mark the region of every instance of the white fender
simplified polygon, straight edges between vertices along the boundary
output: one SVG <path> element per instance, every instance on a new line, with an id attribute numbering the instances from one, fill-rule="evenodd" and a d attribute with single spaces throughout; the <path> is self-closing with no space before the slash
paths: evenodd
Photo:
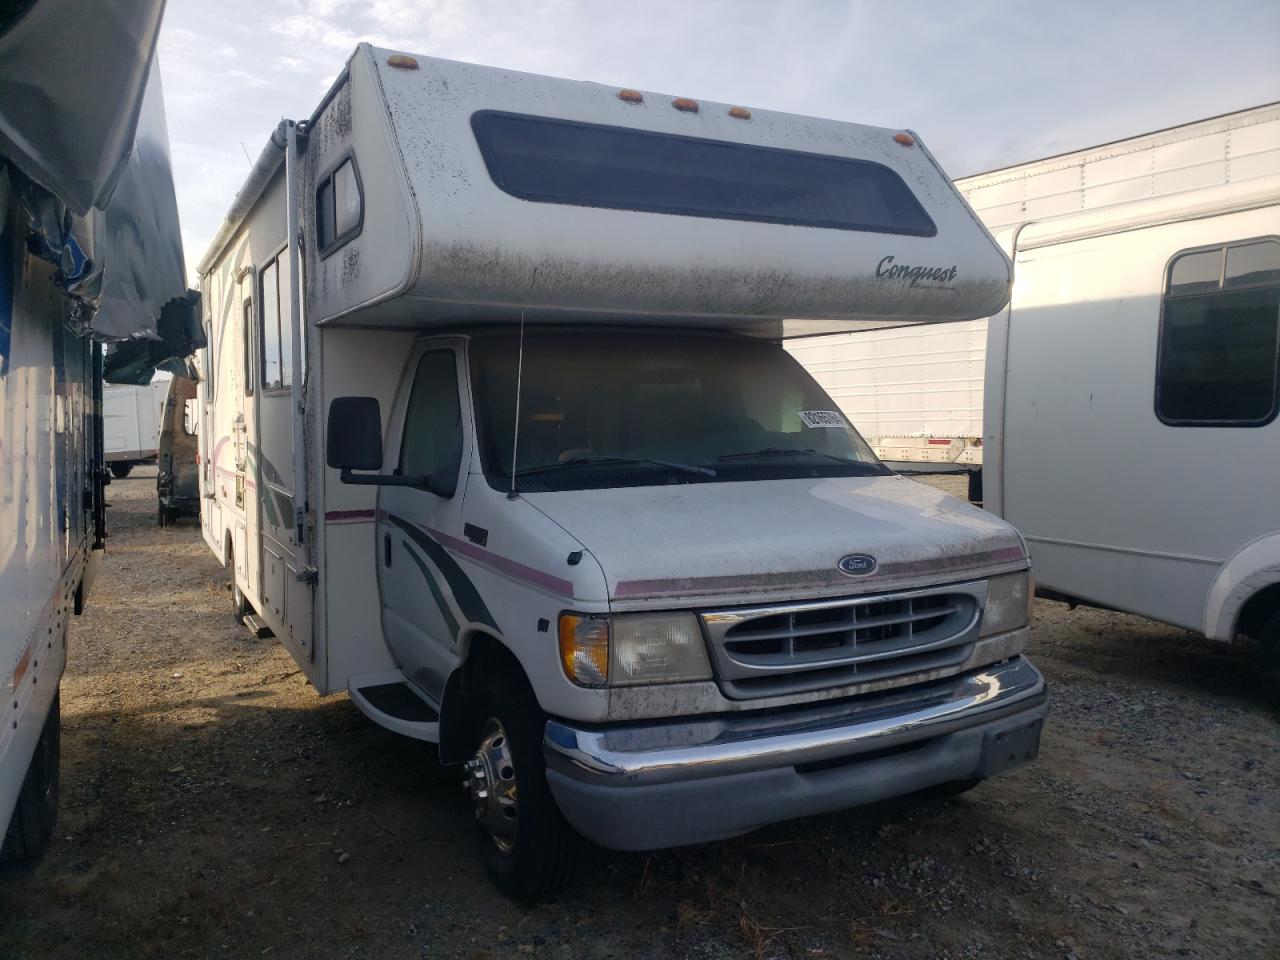
<path id="1" fill-rule="evenodd" d="M 1230 641 L 1234 639 L 1236 622 L 1241 609 L 1249 598 L 1265 587 L 1280 582 L 1280 532 L 1272 532 L 1253 540 L 1230 557 L 1220 570 L 1206 597 L 1203 634 L 1210 639 Z"/>

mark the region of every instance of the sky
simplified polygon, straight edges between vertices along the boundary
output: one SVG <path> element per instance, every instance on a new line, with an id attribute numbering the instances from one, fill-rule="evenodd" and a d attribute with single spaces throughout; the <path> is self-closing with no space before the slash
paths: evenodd
<path id="1" fill-rule="evenodd" d="M 671 94 L 918 131 L 948 173 L 956 177 L 1065 152 L 1280 99 L 1280 3 L 1275 0 L 962 0 L 878 0 L 262 0 L 169 0 L 158 47 L 188 271 L 193 270 L 278 120 L 308 118 L 360 40 L 412 52 Z"/>

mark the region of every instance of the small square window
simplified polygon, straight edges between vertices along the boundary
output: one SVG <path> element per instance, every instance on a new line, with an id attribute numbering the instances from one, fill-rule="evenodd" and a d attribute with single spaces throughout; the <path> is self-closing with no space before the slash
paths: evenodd
<path id="1" fill-rule="evenodd" d="M 331 245 L 336 237 L 333 182 L 329 180 L 322 184 L 317 195 L 317 228 L 319 236 L 319 244 L 322 249 Z"/>
<path id="2" fill-rule="evenodd" d="M 353 165 L 348 159 L 335 171 L 333 179 L 334 198 L 336 214 L 336 233 L 339 237 L 359 227 L 361 212 L 361 199 Z"/>
<path id="3" fill-rule="evenodd" d="M 317 189 L 316 198 L 317 233 L 321 255 L 328 252 L 359 232 L 362 219 L 362 197 L 361 188 L 354 160 L 349 157 L 323 179 Z"/>

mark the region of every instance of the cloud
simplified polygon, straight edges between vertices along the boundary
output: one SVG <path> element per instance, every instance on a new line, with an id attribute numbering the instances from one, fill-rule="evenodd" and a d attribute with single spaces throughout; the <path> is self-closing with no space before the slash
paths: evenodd
<path id="1" fill-rule="evenodd" d="M 215 17 L 204 0 L 169 0 L 160 48 L 171 135 L 186 146 L 174 158 L 183 229 L 199 245 L 186 251 L 189 263 L 199 258 L 248 171 L 240 143 L 254 156 L 281 117 L 308 117 L 358 42 L 554 75 L 919 131 L 949 173 L 962 175 L 1127 136 L 1276 99 L 1280 70 L 1272 38 L 1280 35 L 1280 5 L 1271 0 L 1220 0 L 1209 18 L 1198 0 L 1158 0 L 1125 5 L 1103 0 L 1058 4 L 1003 0 L 886 5 L 865 0 L 636 0 L 623 4 L 592 0 L 221 0 Z M 1229 64 L 1229 69 L 1188 69 L 1188 64 Z"/>

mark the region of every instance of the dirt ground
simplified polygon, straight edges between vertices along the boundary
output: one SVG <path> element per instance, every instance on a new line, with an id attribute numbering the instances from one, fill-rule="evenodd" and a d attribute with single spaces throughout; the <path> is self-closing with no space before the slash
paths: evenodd
<path id="1" fill-rule="evenodd" d="M 163 531 L 154 524 L 154 470 L 110 485 L 110 553 L 86 615 L 74 626 L 63 692 L 63 795 L 56 843 L 38 866 L 0 873 L 0 958 L 493 958 L 964 957 L 1061 958 L 1280 957 L 1280 725 L 1256 692 L 1247 650 L 1219 646 L 1138 618 L 1037 602 L 1031 654 L 1051 680 L 1053 708 L 1038 762 L 956 799 L 907 799 L 771 827 L 734 841 L 649 855 L 587 851 L 574 885 L 554 903 L 529 910 L 492 890 L 473 851 L 473 830 L 456 775 L 438 768 L 429 749 L 374 727 L 343 695 L 319 699 L 275 640 L 256 640 L 231 620 L 227 576 L 205 548 L 194 520 Z"/>

